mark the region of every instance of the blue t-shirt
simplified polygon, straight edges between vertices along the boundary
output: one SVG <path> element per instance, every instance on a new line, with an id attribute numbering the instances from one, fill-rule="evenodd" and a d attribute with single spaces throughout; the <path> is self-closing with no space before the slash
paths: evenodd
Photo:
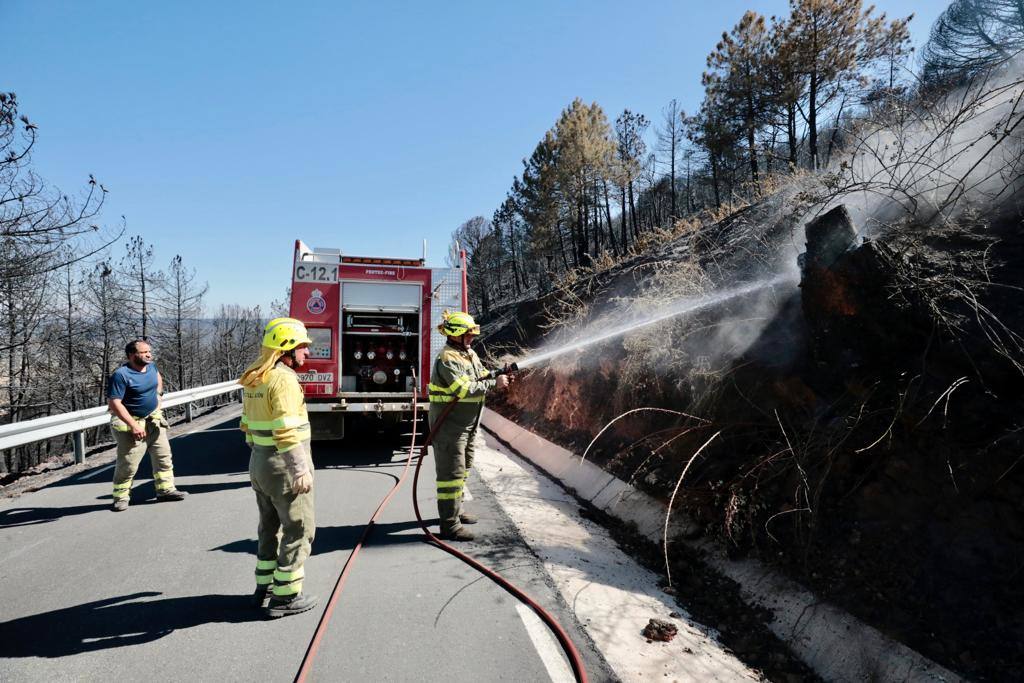
<path id="1" fill-rule="evenodd" d="M 158 405 L 157 389 L 158 385 L 158 371 L 155 363 L 147 366 L 145 372 L 136 371 L 126 363 L 116 370 L 109 379 L 107 394 L 108 399 L 120 399 L 130 414 L 135 417 L 146 417 L 156 409 Z"/>

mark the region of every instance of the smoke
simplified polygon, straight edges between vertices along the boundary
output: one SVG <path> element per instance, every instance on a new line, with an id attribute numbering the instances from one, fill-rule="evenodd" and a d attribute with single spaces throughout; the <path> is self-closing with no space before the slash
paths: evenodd
<path id="1" fill-rule="evenodd" d="M 1024 62 L 1020 57 L 953 90 L 927 100 L 923 94 L 913 105 L 896 99 L 869 113 L 846 131 L 845 154 L 821 177 L 816 202 L 825 212 L 840 203 L 846 205 L 861 235 L 870 236 L 882 226 L 904 221 L 927 225 L 955 220 L 967 207 L 979 207 L 989 212 L 1000 210 L 1021 190 L 1022 160 L 1022 137 L 1024 133 Z"/>

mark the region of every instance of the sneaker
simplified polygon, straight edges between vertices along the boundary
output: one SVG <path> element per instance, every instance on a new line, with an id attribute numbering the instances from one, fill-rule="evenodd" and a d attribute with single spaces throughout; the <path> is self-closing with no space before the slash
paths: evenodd
<path id="1" fill-rule="evenodd" d="M 129 499 L 127 498 L 115 499 L 112 506 L 112 510 L 118 512 L 127 510 L 129 506 Z"/>
<path id="2" fill-rule="evenodd" d="M 255 590 L 251 598 L 252 606 L 256 608 L 267 608 L 269 604 L 271 596 L 270 585 L 258 585 Z"/>
<path id="3" fill-rule="evenodd" d="M 158 493 L 156 497 L 158 502 L 182 501 L 188 494 L 186 492 L 175 489 L 172 489 L 168 491 Z"/>
<path id="4" fill-rule="evenodd" d="M 462 524 L 472 525 L 478 523 L 478 517 L 468 512 L 464 512 L 459 515 L 459 519 Z"/>
<path id="5" fill-rule="evenodd" d="M 275 596 L 270 599 L 267 609 L 267 615 L 271 618 L 276 618 L 303 613 L 312 609 L 317 606 L 317 598 L 301 593 L 300 593 L 287 599 L 280 598 Z"/>
<path id="6" fill-rule="evenodd" d="M 448 541 L 470 541 L 474 540 L 475 536 L 473 533 L 461 527 L 454 530 L 446 531 L 442 530 L 438 536 L 440 539 Z"/>

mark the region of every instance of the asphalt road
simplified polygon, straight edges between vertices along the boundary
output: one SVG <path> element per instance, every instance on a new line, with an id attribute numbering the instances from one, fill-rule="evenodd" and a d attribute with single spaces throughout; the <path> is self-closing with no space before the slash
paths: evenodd
<path id="1" fill-rule="evenodd" d="M 401 474 L 405 455 L 393 439 L 372 438 L 333 445 L 315 444 L 317 536 L 306 569 L 305 590 L 322 598 L 316 611 L 270 622 L 250 606 L 257 514 L 248 479 L 248 452 L 236 428 L 237 418 L 222 416 L 204 429 L 172 438 L 177 484 L 192 495 L 181 503 L 155 503 L 148 461 L 141 467 L 127 513 L 109 511 L 112 470 L 104 464 L 0 504 L 0 681 L 111 680 L 245 680 L 288 681 L 294 678 L 340 571 L 377 505 Z M 455 558 L 423 542 L 411 507 L 411 473 L 355 563 L 324 637 L 310 679 L 337 681 L 564 681 L 569 667 L 551 635 L 509 594 Z M 482 540 L 461 545 L 477 559 L 501 572 L 555 614 L 582 652 L 592 681 L 609 680 L 612 674 L 570 614 L 536 556 L 527 548 L 487 488 L 473 473 L 469 483 Z M 424 517 L 436 523 L 432 460 L 427 459 L 418 488 Z"/>

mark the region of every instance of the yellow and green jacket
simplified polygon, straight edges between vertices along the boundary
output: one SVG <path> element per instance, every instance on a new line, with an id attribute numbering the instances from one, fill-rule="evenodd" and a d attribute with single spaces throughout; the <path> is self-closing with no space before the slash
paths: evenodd
<path id="1" fill-rule="evenodd" d="M 275 447 L 277 452 L 286 452 L 311 438 L 310 424 L 302 388 L 293 369 L 279 362 L 268 374 L 264 383 L 256 387 L 243 387 L 243 406 L 240 427 L 245 434 L 247 443 Z"/>
<path id="2" fill-rule="evenodd" d="M 461 416 L 472 419 L 479 415 L 486 392 L 495 386 L 496 380 L 490 377 L 490 373 L 483 365 L 475 351 L 446 344 L 436 358 L 428 387 L 431 417 L 435 417 L 447 404 L 458 398 L 458 404 L 452 410 L 448 419 L 457 419 Z"/>

